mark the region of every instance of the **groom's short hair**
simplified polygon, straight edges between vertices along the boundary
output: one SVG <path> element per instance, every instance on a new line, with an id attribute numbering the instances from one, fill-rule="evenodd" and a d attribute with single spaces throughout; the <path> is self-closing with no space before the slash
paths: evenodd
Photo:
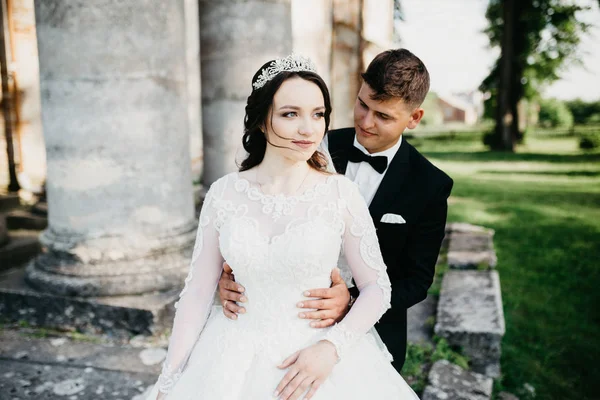
<path id="1" fill-rule="evenodd" d="M 430 82 L 429 74 L 423 62 L 411 52 L 405 49 L 391 49 L 383 52 L 377 55 L 369 65 L 365 73 L 361 73 L 364 80 L 374 92 L 371 98 L 378 101 L 383 101 L 393 98 L 401 98 L 405 104 L 411 107 L 417 107 L 422 104 L 429 90 Z"/>

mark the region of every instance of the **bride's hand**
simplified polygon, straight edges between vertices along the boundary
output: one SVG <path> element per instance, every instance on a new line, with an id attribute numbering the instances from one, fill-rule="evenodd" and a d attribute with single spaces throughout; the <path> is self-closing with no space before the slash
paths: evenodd
<path id="1" fill-rule="evenodd" d="M 309 400 L 312 397 L 323 382 L 327 379 L 338 359 L 336 350 L 333 344 L 329 341 L 323 340 L 314 345 L 301 350 L 288 357 L 282 364 L 278 366 L 281 369 L 290 368 L 277 387 L 275 392 L 275 396 L 282 400 L 296 400 L 310 388 L 309 392 L 303 399 Z"/>

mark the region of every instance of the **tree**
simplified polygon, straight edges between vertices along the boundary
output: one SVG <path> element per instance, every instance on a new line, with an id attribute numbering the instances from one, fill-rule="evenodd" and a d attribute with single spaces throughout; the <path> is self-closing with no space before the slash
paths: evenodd
<path id="1" fill-rule="evenodd" d="M 539 123 L 541 126 L 554 128 L 561 127 L 565 128 L 573 126 L 573 115 L 565 103 L 565 102 L 555 99 L 544 99 L 540 102 L 539 119 Z"/>
<path id="2" fill-rule="evenodd" d="M 486 137 L 486 144 L 497 150 L 514 151 L 514 146 L 522 137 L 518 124 L 518 103 L 523 98 L 531 99 L 537 97 L 541 88 L 545 85 L 559 79 L 559 74 L 566 64 L 567 60 L 577 62 L 577 49 L 582 34 L 588 31 L 589 25 L 577 20 L 577 13 L 591 8 L 568 0 L 490 0 L 486 13 L 486 17 L 490 24 L 486 31 L 492 46 L 499 46 L 501 50 L 500 56 L 492 70 L 482 83 L 480 89 L 491 93 L 490 101 L 496 105 L 495 118 L 496 122 L 494 131 Z"/>
<path id="3" fill-rule="evenodd" d="M 577 99 L 566 102 L 566 104 L 573 116 L 575 124 L 596 124 L 600 123 L 600 100 L 591 102 L 584 101 L 580 99 Z"/>

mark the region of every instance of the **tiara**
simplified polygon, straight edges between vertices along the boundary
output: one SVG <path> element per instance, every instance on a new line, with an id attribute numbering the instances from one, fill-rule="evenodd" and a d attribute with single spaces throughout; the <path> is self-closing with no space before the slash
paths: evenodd
<path id="1" fill-rule="evenodd" d="M 260 75 L 253 84 L 254 89 L 260 89 L 269 81 L 273 79 L 278 74 L 285 71 L 292 72 L 307 71 L 316 73 L 316 69 L 314 64 L 310 58 L 294 54 L 292 54 L 286 57 L 274 60 L 270 65 L 262 70 Z"/>

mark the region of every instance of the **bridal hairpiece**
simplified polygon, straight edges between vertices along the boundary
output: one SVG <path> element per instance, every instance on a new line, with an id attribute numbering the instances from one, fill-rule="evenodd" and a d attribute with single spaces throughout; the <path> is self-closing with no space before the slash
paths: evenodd
<path id="1" fill-rule="evenodd" d="M 292 54 L 286 57 L 274 60 L 270 65 L 262 70 L 260 75 L 253 84 L 254 89 L 259 89 L 281 72 L 287 71 L 290 72 L 297 72 L 301 71 L 316 72 L 316 67 L 310 58 L 295 54 Z"/>

